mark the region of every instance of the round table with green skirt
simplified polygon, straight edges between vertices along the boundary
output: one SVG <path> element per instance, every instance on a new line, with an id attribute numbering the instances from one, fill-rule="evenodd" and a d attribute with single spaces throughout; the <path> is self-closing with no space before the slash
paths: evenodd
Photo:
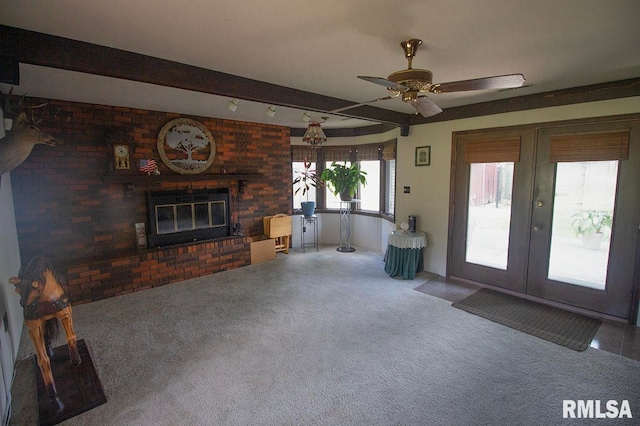
<path id="1" fill-rule="evenodd" d="M 391 277 L 402 276 L 403 279 L 414 279 L 416 274 L 424 269 L 424 247 L 427 245 L 425 233 L 418 231 L 411 233 L 409 232 L 405 233 L 401 230 L 397 230 L 392 232 L 389 236 L 388 244 L 385 256 L 385 270 Z"/>

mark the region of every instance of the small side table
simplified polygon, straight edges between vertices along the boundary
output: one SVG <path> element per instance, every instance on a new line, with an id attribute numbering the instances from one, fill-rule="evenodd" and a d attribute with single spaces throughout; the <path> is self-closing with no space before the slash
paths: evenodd
<path id="1" fill-rule="evenodd" d="M 315 247 L 318 252 L 318 218 L 315 214 L 311 216 L 301 216 L 301 247 L 305 253 L 307 247 Z M 305 242 L 305 237 L 307 230 L 308 225 L 313 228 L 313 238 L 312 242 Z"/>
<path id="2" fill-rule="evenodd" d="M 400 229 L 392 232 L 389 236 L 387 251 L 385 255 L 385 270 L 391 277 L 402 276 L 403 279 L 414 279 L 417 272 L 423 271 L 424 266 L 424 258 L 423 260 L 424 248 L 427 244 L 425 232 L 418 231 L 411 233 L 404 233 Z"/>

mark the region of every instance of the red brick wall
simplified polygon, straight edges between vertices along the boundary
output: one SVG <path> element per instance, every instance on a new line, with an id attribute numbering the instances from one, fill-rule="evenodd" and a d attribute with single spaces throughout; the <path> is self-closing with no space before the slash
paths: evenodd
<path id="1" fill-rule="evenodd" d="M 257 173 L 256 178 L 249 178 L 243 194 L 238 194 L 238 181 L 233 179 L 193 180 L 185 174 L 178 181 L 162 182 L 162 177 L 177 175 L 162 163 L 156 149 L 159 130 L 169 121 L 182 115 L 177 114 L 127 108 L 56 101 L 50 101 L 39 113 L 42 118 L 41 127 L 63 141 L 56 147 L 36 146 L 28 159 L 11 173 L 21 256 L 23 264 L 36 254 L 46 255 L 68 276 L 72 297 L 75 302 L 95 300 L 134 290 L 165 284 L 226 269 L 249 264 L 249 245 L 245 238 L 233 239 L 223 242 L 194 244 L 188 247 L 159 250 L 137 250 L 134 223 L 146 221 L 144 191 L 151 188 L 137 185 L 132 192 L 124 183 L 106 183 L 102 180 L 110 168 L 111 152 L 104 135 L 115 127 L 123 129 L 134 147 L 131 167 L 137 166 L 140 159 L 156 158 L 161 174 L 153 189 L 173 189 L 227 187 L 231 190 L 231 223 L 241 222 L 244 235 L 253 236 L 263 234 L 262 217 L 279 213 L 291 214 L 291 174 L 289 129 L 285 127 L 190 116 L 207 127 L 215 138 L 217 154 L 213 164 L 205 173 Z M 47 100 L 28 98 L 27 103 L 39 104 Z"/>

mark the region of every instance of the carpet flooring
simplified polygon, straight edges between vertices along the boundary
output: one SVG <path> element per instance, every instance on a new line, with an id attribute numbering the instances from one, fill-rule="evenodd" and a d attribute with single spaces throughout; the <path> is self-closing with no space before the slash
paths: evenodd
<path id="1" fill-rule="evenodd" d="M 580 353 L 451 307 L 451 303 L 413 290 L 427 282 L 426 273 L 418 274 L 415 280 L 391 279 L 384 271 L 383 253 L 359 250 L 353 253 L 338 253 L 332 245 L 315 252 L 279 254 L 276 260 L 74 307 L 74 323 L 78 337 L 88 344 L 108 402 L 67 421 L 63 425 L 473 425 L 508 425 L 575 424 L 576 420 L 562 418 L 563 399 L 628 400 L 635 418 L 615 420 L 615 424 L 632 424 L 640 414 L 640 362 L 590 348 Z M 19 354 L 27 360 L 18 364 L 13 387 L 11 425 L 33 425 L 36 421 L 34 366 L 30 356 L 31 346 L 24 332 Z"/>
<path id="2" fill-rule="evenodd" d="M 601 320 L 556 308 L 486 288 L 479 290 L 458 302 L 452 304 L 455 307 L 515 329 L 578 351 L 586 350 L 602 322 Z"/>

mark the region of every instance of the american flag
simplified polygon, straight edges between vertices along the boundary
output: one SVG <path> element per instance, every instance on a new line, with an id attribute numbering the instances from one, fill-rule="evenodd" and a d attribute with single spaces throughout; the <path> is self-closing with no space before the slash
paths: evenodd
<path id="1" fill-rule="evenodd" d="M 155 160 L 151 159 L 147 160 L 140 160 L 140 171 L 150 173 L 155 171 L 156 169 L 156 164 Z"/>

